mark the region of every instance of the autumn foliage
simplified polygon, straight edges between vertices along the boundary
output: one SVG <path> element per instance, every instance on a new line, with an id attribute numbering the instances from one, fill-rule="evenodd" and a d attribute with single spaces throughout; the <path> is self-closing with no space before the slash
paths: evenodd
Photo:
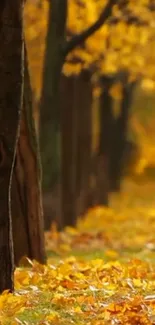
<path id="1" fill-rule="evenodd" d="M 91 325 L 112 324 L 116 322 L 122 325 L 134 324 L 149 325 L 154 324 L 155 304 L 155 284 L 154 245 L 155 217 L 154 208 L 150 208 L 151 197 L 147 196 L 148 203 L 144 206 L 137 207 L 136 199 L 143 203 L 146 191 L 128 182 L 121 198 L 121 208 L 118 201 L 114 200 L 113 205 L 114 209 L 108 209 L 98 208 L 90 210 L 83 221 L 79 221 L 77 229 L 69 228 L 59 234 L 54 226 L 46 235 L 46 246 L 49 253 L 48 264 L 43 266 L 34 261 L 22 259 L 20 268 L 15 271 L 15 295 L 4 292 L 0 297 L 0 320 L 2 324 L 22 325 L 27 324 L 61 324 L 66 325 L 72 323 L 81 325 L 86 323 Z M 128 190 L 132 186 L 132 195 L 128 196 Z M 97 229 L 94 231 L 94 224 Z"/>
<path id="2" fill-rule="evenodd" d="M 15 292 L 11 293 L 6 290 L 0 296 L 0 324 L 5 325 L 85 325 L 155 325 L 155 265 L 154 261 L 155 241 L 155 212 L 154 199 L 155 187 L 153 183 L 149 182 L 144 186 L 135 184 L 132 180 L 126 179 L 123 183 L 123 191 L 119 195 L 108 193 L 110 200 L 111 207 L 95 206 L 88 209 L 83 216 L 79 216 L 76 227 L 66 227 L 59 231 L 56 223 L 52 222 L 49 231 L 45 232 L 45 240 L 47 256 L 47 264 L 43 265 L 24 256 L 15 271 L 14 276 Z M 105 86 L 101 90 L 101 78 L 107 77 L 116 80 L 108 88 L 108 95 L 114 100 L 116 105 L 121 103 L 124 85 L 121 77 L 125 75 L 125 87 L 134 83 L 138 83 L 139 89 L 155 91 L 155 54 L 155 21 L 155 7 L 152 0 L 120 1 L 112 7 L 112 14 L 98 30 L 68 54 L 62 67 L 63 80 L 69 80 L 73 86 L 72 80 L 79 76 L 83 76 L 82 72 L 88 72 L 89 79 L 93 95 L 92 114 L 93 125 L 89 125 L 93 134 L 91 146 L 93 154 L 97 146 L 96 136 L 99 132 L 96 109 L 98 99 Z M 34 103 L 34 113 L 40 114 L 38 110 L 41 93 L 46 37 L 48 25 L 48 18 L 49 0 L 27 0 L 24 13 L 25 35 L 27 44 Z M 68 4 L 68 10 L 66 36 L 66 41 L 79 34 L 96 21 L 107 4 L 109 0 L 70 0 Z M 135 113 L 130 121 L 138 139 L 141 157 L 134 168 L 134 173 L 139 176 L 150 163 L 155 164 L 154 151 L 154 123 L 152 123 L 152 137 L 149 141 L 147 132 L 138 121 Z M 72 199 L 70 188 L 65 188 L 69 204 Z M 67 137 L 69 133 L 71 121 L 65 111 L 68 124 Z M 79 123 L 71 126 L 74 132 L 74 125 L 79 126 L 78 137 L 83 126 Z M 68 159 L 68 172 L 72 167 Z M 65 103 L 72 98 L 66 96 Z M 94 181 L 92 173 L 90 183 Z M 79 99 L 81 92 L 76 94 Z M 82 181 L 84 174 L 80 174 Z"/>
<path id="3" fill-rule="evenodd" d="M 78 47 L 68 55 L 66 64 L 64 66 L 64 73 L 68 75 L 71 74 L 77 74 L 84 68 L 95 68 L 96 73 L 105 74 L 114 74 L 123 70 L 128 70 L 130 73 L 130 80 L 140 78 L 152 81 L 155 80 L 154 56 L 152 54 L 154 47 L 154 25 L 155 13 L 151 0 L 137 0 L 136 3 L 132 1 L 128 1 L 127 5 L 115 5 L 113 9 L 113 14 L 99 30 L 86 40 L 84 45 Z M 36 2 L 28 0 L 26 5 L 25 12 L 26 37 L 28 45 L 32 72 L 33 84 L 35 89 L 40 89 L 39 79 L 42 68 L 46 34 L 47 30 L 48 4 L 46 0 L 41 1 L 39 6 Z M 74 35 L 78 34 L 95 21 L 103 9 L 103 1 L 80 1 L 74 0 L 69 3 L 68 10 L 67 33 L 69 39 Z M 152 50 L 150 52 L 150 46 Z"/>
<path id="4" fill-rule="evenodd" d="M 100 96 L 100 89 L 96 83 L 101 75 L 119 76 L 122 71 L 128 71 L 128 82 L 138 81 L 143 91 L 149 91 L 153 92 L 155 88 L 155 72 L 154 51 L 155 41 L 154 26 L 155 14 L 154 5 L 151 0 L 137 0 L 136 3 L 133 1 L 129 1 L 125 4 L 115 5 L 113 9 L 113 14 L 101 28 L 85 41 L 85 43 L 79 46 L 68 55 L 63 68 L 63 73 L 68 76 L 73 75 L 77 75 L 84 69 L 89 69 L 92 73 L 94 82 L 94 96 Z M 48 20 L 48 12 L 49 4 L 47 0 L 37 1 L 27 0 L 25 7 L 25 33 L 27 42 L 29 59 L 31 76 L 34 98 L 39 102 L 42 84 L 42 77 Z M 67 31 L 67 40 L 81 32 L 96 20 L 103 9 L 103 1 L 80 1 L 74 0 L 69 2 L 68 10 Z M 141 148 L 141 159 L 134 171 L 139 174 L 144 171 L 145 167 L 150 164 L 154 163 L 152 142 L 147 137 L 147 131 L 143 137 L 143 131 L 136 121 L 133 121 L 132 126 L 137 135 L 138 141 Z M 120 101 L 122 97 L 122 85 L 119 81 L 114 83 L 110 90 L 110 94 L 116 101 Z M 93 128 L 94 135 L 93 140 L 96 144 L 96 135 L 98 132 L 98 126 L 96 116 L 92 115 L 94 123 Z M 149 149 L 149 153 L 146 159 L 146 153 Z"/>

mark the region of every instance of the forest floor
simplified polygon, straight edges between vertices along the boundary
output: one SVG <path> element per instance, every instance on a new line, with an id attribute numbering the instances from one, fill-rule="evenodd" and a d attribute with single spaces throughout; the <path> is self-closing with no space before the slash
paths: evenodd
<path id="1" fill-rule="evenodd" d="M 17 268 L 15 272 L 15 295 L 5 292 L 0 297 L 0 325 L 31 325 L 35 324 L 46 325 L 52 324 L 57 325 L 81 325 L 85 324 L 90 325 L 146 325 L 155 324 L 155 184 L 147 183 L 137 185 L 129 181 L 124 184 L 123 192 L 118 196 L 114 195 L 111 199 L 111 209 L 106 209 L 99 207 L 89 210 L 84 219 L 79 220 L 77 228 L 66 228 L 64 232 L 58 233 L 54 226 L 46 235 L 46 245 L 48 256 L 48 262 L 46 266 L 25 259 L 25 267 Z"/>

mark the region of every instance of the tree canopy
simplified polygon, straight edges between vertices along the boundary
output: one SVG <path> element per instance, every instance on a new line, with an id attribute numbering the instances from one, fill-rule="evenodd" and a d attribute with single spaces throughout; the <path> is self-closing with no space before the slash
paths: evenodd
<path id="1" fill-rule="evenodd" d="M 155 78 L 155 64 L 152 54 L 155 50 L 155 36 L 154 32 L 155 10 L 152 0 L 148 0 L 126 1 L 119 0 L 117 5 L 112 6 L 112 14 L 102 26 L 83 43 L 70 52 L 63 67 L 63 71 L 65 75 L 77 74 L 84 69 L 90 69 L 93 73 L 108 75 L 113 75 L 125 70 L 129 72 L 130 80 L 143 79 L 143 84 L 147 87 L 154 86 Z M 28 1 L 25 9 L 26 35 L 28 43 L 31 67 L 34 72 L 32 83 L 38 97 L 39 95 L 39 90 L 41 86 L 41 80 L 42 66 L 44 53 L 47 24 L 48 2 L 43 0 L 39 6 L 37 2 Z M 68 41 L 71 37 L 78 35 L 95 22 L 101 14 L 107 3 L 100 0 L 96 1 L 73 0 L 68 3 L 67 36 Z"/>

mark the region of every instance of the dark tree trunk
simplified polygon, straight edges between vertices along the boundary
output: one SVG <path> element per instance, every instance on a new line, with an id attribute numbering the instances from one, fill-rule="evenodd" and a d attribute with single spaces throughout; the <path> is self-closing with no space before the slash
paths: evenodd
<path id="1" fill-rule="evenodd" d="M 77 107 L 76 112 L 77 110 L 77 177 L 77 216 L 82 215 L 86 211 L 89 206 L 90 182 L 91 171 L 92 149 L 92 91 L 91 76 L 89 71 L 84 71 L 76 78 L 75 93 L 75 104 Z"/>
<path id="2" fill-rule="evenodd" d="M 76 77 L 67 77 L 63 76 L 62 81 L 62 86 L 61 95 L 62 99 L 61 104 L 61 138 L 62 142 L 61 151 L 62 152 L 61 159 L 61 184 L 62 214 L 63 226 L 69 225 L 74 226 L 79 215 L 84 213 L 88 206 L 88 199 L 90 182 L 91 160 L 92 132 L 91 110 L 92 94 L 92 90 L 89 72 L 85 71 L 80 75 Z"/>
<path id="3" fill-rule="evenodd" d="M 43 189 L 49 193 L 53 188 L 58 180 L 60 169 L 60 127 L 59 112 L 58 108 L 60 76 L 63 64 L 67 55 L 77 46 L 81 44 L 101 27 L 112 13 L 112 10 L 117 0 L 109 0 L 107 4 L 105 5 L 101 14 L 94 23 L 80 34 L 74 36 L 68 42 L 65 37 L 66 29 L 67 7 L 68 0 L 53 0 L 49 2 L 50 6 L 49 13 L 49 21 L 47 39 L 44 68 L 43 79 L 43 84 L 41 100 L 40 125 L 40 138 L 41 154 L 43 166 Z"/>
<path id="4" fill-rule="evenodd" d="M 119 191 L 121 186 L 121 180 L 123 175 L 124 167 L 124 156 L 125 148 L 127 141 L 128 123 L 133 94 L 134 84 L 132 83 L 130 84 L 125 84 L 123 88 L 123 92 L 121 105 L 120 114 L 116 120 L 115 121 L 113 135 L 113 143 L 111 151 L 110 166 L 110 187 L 111 191 Z"/>
<path id="5" fill-rule="evenodd" d="M 76 199 L 77 195 L 76 186 L 77 157 L 77 107 L 75 104 L 75 76 L 68 77 L 62 76 L 61 95 L 61 148 L 61 212 L 62 226 L 74 226 L 76 223 L 77 214 L 76 211 Z"/>
<path id="6" fill-rule="evenodd" d="M 107 4 L 105 5 L 101 14 L 94 23 L 80 34 L 74 36 L 68 42 L 65 36 L 66 30 L 67 8 L 68 0 L 53 0 L 49 2 L 50 6 L 49 13 L 49 20 L 45 58 L 43 78 L 43 84 L 41 100 L 40 125 L 40 138 L 41 154 L 43 166 L 43 189 L 48 193 L 55 185 L 58 180 L 60 169 L 60 125 L 58 105 L 59 97 L 60 76 L 63 64 L 67 55 L 77 46 L 81 44 L 101 27 L 112 13 L 112 10 L 117 0 L 109 0 Z"/>
<path id="7" fill-rule="evenodd" d="M 102 87 L 102 91 L 100 99 L 99 108 L 100 133 L 99 136 L 99 144 L 98 151 L 95 164 L 96 175 L 96 185 L 95 190 L 94 201 L 93 205 L 108 205 L 109 191 L 109 168 L 110 154 L 112 143 L 113 127 L 114 121 L 112 104 L 113 100 L 109 93 L 109 90 L 111 86 L 111 79 L 107 77 L 102 77 L 101 81 Z"/>
<path id="8" fill-rule="evenodd" d="M 15 263 L 18 264 L 19 260 L 24 256 L 37 260 L 42 263 L 45 262 L 44 233 L 42 204 L 41 189 L 41 170 L 39 153 L 33 117 L 32 106 L 32 95 L 28 69 L 27 57 L 25 54 L 25 65 L 24 96 L 23 109 L 21 121 L 21 127 L 19 141 L 17 149 L 16 161 L 16 165 L 14 169 L 12 193 L 13 229 Z"/>
<path id="9" fill-rule="evenodd" d="M 60 135 L 60 115 L 58 107 L 59 95 L 60 77 L 62 68 L 64 61 L 64 55 L 62 49 L 65 39 L 65 32 L 67 12 L 67 0 L 53 0 L 49 1 L 50 9 L 49 7 L 48 30 L 47 35 L 45 57 L 43 77 L 43 83 L 41 99 L 40 110 L 40 144 L 41 154 L 43 169 L 43 189 L 46 190 L 52 189 L 56 182 L 57 182 L 60 168 L 60 145 L 59 141 Z"/>
<path id="10" fill-rule="evenodd" d="M 0 93 L 0 188 L 1 186 L 0 195 L 0 293 L 5 289 L 13 290 L 13 273 L 14 265 L 12 232 L 11 197 L 12 176 L 15 158 L 17 141 L 19 132 L 20 118 L 19 120 L 22 105 L 23 95 L 23 65 L 24 61 L 23 30 L 23 2 L 18 0 L 12 1 L 6 1 L 4 0 L 0 2 L 0 78 L 1 82 Z"/>

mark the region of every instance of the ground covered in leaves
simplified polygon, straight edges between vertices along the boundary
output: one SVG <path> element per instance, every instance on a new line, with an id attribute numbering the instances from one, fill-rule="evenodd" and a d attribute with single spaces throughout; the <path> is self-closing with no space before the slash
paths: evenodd
<path id="1" fill-rule="evenodd" d="M 46 244 L 48 255 L 48 264 L 44 266 L 28 260 L 22 260 L 25 265 L 15 270 L 15 291 L 14 295 L 4 292 L 0 297 L 0 325 L 28 325 L 38 324 L 43 325 L 56 324 L 65 325 L 74 324 L 81 325 L 85 324 L 90 325 L 130 325 L 146 325 L 155 324 L 155 204 L 154 200 L 155 186 L 139 185 L 128 184 L 119 198 L 112 198 L 112 209 L 107 210 L 100 207 L 89 211 L 84 219 L 79 220 L 77 229 L 68 228 L 62 233 L 58 233 L 54 226 L 46 235 Z"/>

